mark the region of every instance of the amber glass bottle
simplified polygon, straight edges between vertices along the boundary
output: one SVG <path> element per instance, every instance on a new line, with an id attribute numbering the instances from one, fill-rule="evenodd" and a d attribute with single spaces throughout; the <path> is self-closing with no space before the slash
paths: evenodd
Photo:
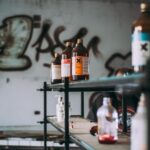
<path id="1" fill-rule="evenodd" d="M 73 48 L 72 57 L 72 78 L 74 81 L 77 80 L 88 80 L 89 78 L 89 54 L 87 50 L 83 45 L 83 41 L 82 39 L 78 39 L 75 48 Z"/>
<path id="2" fill-rule="evenodd" d="M 134 69 L 135 72 L 143 72 L 144 70 L 144 68 L 148 58 L 150 57 L 150 3 L 141 3 L 140 8 L 141 14 L 139 18 L 133 22 L 132 29 L 132 65 Z"/>
<path id="3" fill-rule="evenodd" d="M 71 63 L 72 49 L 72 43 L 70 42 L 66 42 L 66 47 L 62 53 L 62 55 L 61 59 L 62 57 L 61 62 L 61 77 L 63 82 L 64 80 L 64 78 L 68 78 L 70 82 L 72 80 L 71 73 Z"/>
<path id="4" fill-rule="evenodd" d="M 55 52 L 55 57 L 51 64 L 51 82 L 52 84 L 61 83 L 61 58 L 60 54 L 56 53 Z"/>

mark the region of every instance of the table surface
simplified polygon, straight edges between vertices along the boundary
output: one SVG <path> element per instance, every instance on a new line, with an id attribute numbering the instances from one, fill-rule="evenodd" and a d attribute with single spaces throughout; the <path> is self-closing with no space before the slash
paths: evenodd
<path id="1" fill-rule="evenodd" d="M 117 143 L 113 144 L 100 144 L 98 141 L 97 136 L 94 136 L 90 134 L 90 128 L 98 124 L 89 121 L 89 120 L 77 117 L 73 118 L 70 118 L 69 122 L 69 126 L 70 138 L 77 144 L 81 146 L 86 149 L 97 150 L 130 150 L 130 137 L 124 134 L 118 134 L 119 137 Z M 48 117 L 48 121 L 55 127 L 62 132 L 64 132 L 64 123 L 62 122 L 57 122 L 56 117 Z"/>

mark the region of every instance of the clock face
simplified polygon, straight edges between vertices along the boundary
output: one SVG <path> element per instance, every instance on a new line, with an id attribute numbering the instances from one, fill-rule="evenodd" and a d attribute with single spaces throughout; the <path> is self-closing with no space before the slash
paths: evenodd
<path id="1" fill-rule="evenodd" d="M 21 60 L 22 57 L 22 63 L 21 63 L 23 66 L 23 60 L 27 65 L 27 61 L 29 61 L 29 58 L 24 54 L 26 50 L 32 35 L 33 25 L 32 27 L 32 22 L 33 22 L 31 17 L 22 15 L 24 16 L 15 16 L 6 18 L 3 22 L 3 24 L 0 28 L 0 43 L 1 53 L 0 58 L 1 62 L 4 62 L 4 60 L 2 61 L 3 58 L 10 60 L 8 62 L 9 62 L 13 59 L 16 59 L 17 62 L 18 57 Z M 18 63 L 14 61 L 10 62 L 13 64 L 13 62 Z M 9 67 L 5 65 L 6 68 Z M 0 65 L 2 65 L 1 63 Z M 8 65 L 10 64 L 6 64 Z M 24 65 L 25 67 L 25 64 Z"/>

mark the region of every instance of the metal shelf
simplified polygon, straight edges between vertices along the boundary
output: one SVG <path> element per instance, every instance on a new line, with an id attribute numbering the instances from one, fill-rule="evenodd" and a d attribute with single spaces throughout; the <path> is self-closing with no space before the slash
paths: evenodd
<path id="1" fill-rule="evenodd" d="M 77 139 L 72 136 L 74 135 L 70 136 L 68 121 L 69 121 L 69 92 L 81 92 L 81 107 L 84 111 L 84 106 L 83 108 L 84 102 L 84 92 L 93 91 L 109 91 L 114 92 L 112 91 L 117 91 L 123 94 L 125 94 L 129 92 L 140 92 L 145 89 L 143 82 L 145 78 L 145 74 L 133 74 L 131 75 L 119 77 L 114 76 L 110 77 L 103 77 L 95 79 L 91 79 L 86 81 L 69 82 L 66 78 L 64 83 L 56 84 L 47 84 L 45 81 L 42 89 L 38 89 L 41 91 L 43 91 L 44 95 L 44 146 L 45 150 L 46 150 L 47 144 L 46 145 L 47 137 L 47 91 L 57 91 L 64 92 L 65 106 L 65 112 L 64 129 L 63 129 L 65 132 L 65 150 L 69 150 L 69 142 L 71 138 L 75 140 Z M 125 132 L 127 131 L 126 118 L 127 120 L 126 108 L 126 104 L 124 101 L 122 105 L 123 109 L 123 125 L 124 123 L 123 131 Z M 85 116 L 83 114 L 83 111 L 81 111 L 81 116 Z"/>
<path id="2" fill-rule="evenodd" d="M 117 90 L 121 90 L 125 92 L 131 90 L 129 91 L 136 90 L 136 92 L 139 88 L 139 91 L 142 87 L 141 81 L 142 81 L 145 75 L 143 74 L 135 74 L 131 75 L 122 77 L 118 77 L 114 76 L 110 77 L 102 77 L 100 78 L 81 81 L 76 81 L 70 82 L 68 86 L 68 90 L 71 92 L 84 91 L 99 91 L 106 90 L 104 91 Z M 47 84 L 46 90 L 51 91 L 65 91 L 65 88 L 64 83 L 59 83 L 61 84 Z M 39 89 L 42 90 L 44 89 Z"/>
<path id="3" fill-rule="evenodd" d="M 85 149 L 96 150 L 102 149 L 103 150 L 108 150 L 113 149 L 111 150 L 117 149 L 122 150 L 126 150 L 130 148 L 130 143 L 129 136 L 128 136 L 124 134 L 118 134 L 119 137 L 117 142 L 118 143 L 109 145 L 101 144 L 98 141 L 97 136 L 94 136 L 90 134 L 90 128 L 98 124 L 89 121 L 89 120 L 77 117 L 71 117 L 70 119 L 70 123 L 73 122 L 73 127 L 70 126 L 70 140 L 72 141 L 81 147 Z M 48 122 L 53 125 L 56 129 L 63 133 L 65 133 L 64 126 L 64 122 L 57 122 L 56 117 L 48 117 Z"/>

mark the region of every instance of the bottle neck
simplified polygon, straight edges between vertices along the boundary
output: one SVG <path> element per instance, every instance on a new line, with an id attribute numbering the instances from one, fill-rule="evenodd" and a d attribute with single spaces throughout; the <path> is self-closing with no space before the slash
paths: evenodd
<path id="1" fill-rule="evenodd" d="M 103 106 L 107 106 L 111 105 L 111 102 L 109 97 L 104 97 L 103 100 Z"/>
<path id="2" fill-rule="evenodd" d="M 138 106 L 137 112 L 140 113 L 146 113 L 146 104 L 145 97 L 144 93 L 141 93 L 140 100 Z"/>
<path id="3" fill-rule="evenodd" d="M 67 46 L 65 50 L 63 51 L 62 56 L 63 59 L 71 58 L 72 51 L 72 47 L 71 46 Z"/>
<path id="4" fill-rule="evenodd" d="M 137 113 L 146 113 L 146 107 L 144 106 L 138 106 Z"/>

